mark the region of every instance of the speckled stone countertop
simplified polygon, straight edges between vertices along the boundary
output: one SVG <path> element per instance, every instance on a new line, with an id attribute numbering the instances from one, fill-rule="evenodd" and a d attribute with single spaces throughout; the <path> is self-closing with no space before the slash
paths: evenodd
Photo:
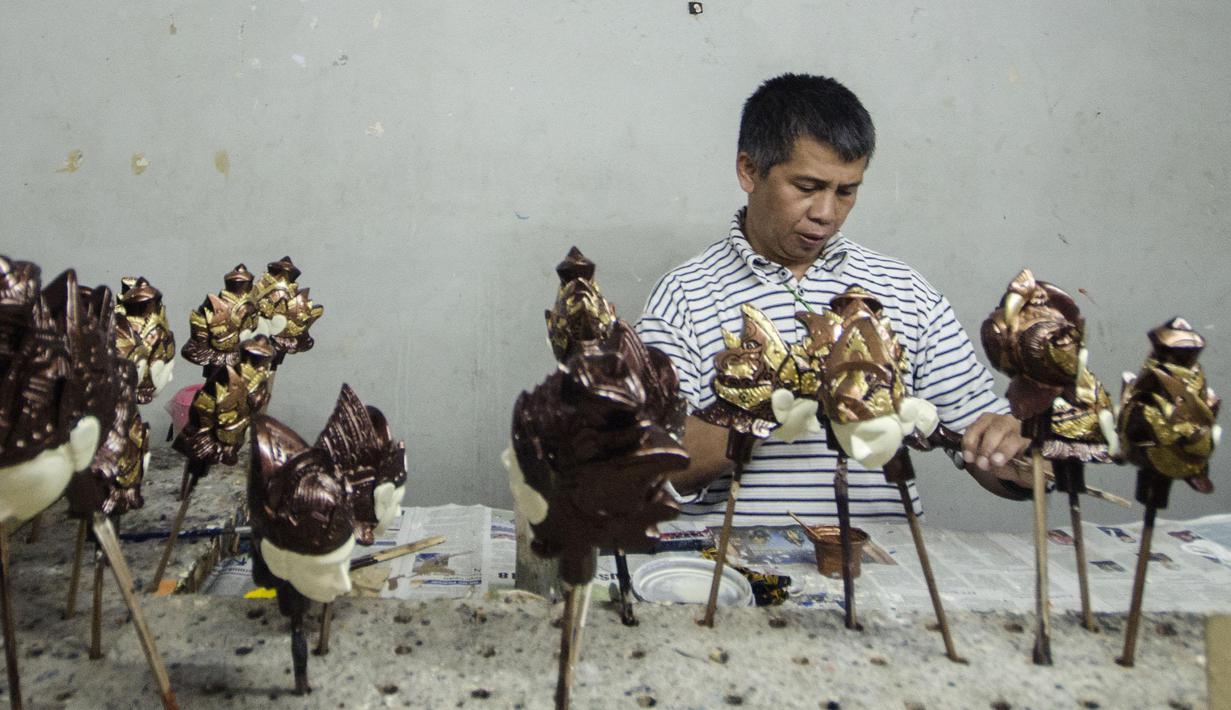
<path id="1" fill-rule="evenodd" d="M 714 630 L 695 625 L 700 608 L 638 604 L 639 627 L 622 627 L 613 607 L 597 603 L 591 608 L 573 694 L 574 708 L 924 708 L 1035 709 L 1050 708 L 1207 708 L 1205 618 L 1193 614 L 1145 615 L 1134 670 L 1114 664 L 1122 643 L 1124 615 L 1099 616 L 1102 633 L 1083 631 L 1075 614 L 1056 614 L 1053 627 L 1054 667 L 1031 664 L 1032 618 L 1021 614 L 949 612 L 957 648 L 970 664 L 950 663 L 928 613 L 892 614 L 869 610 L 860 615 L 866 631 L 847 632 L 838 611 L 792 607 L 720 609 Z M 523 593 L 509 593 L 483 602 L 344 599 L 337 602 L 329 656 L 310 656 L 311 696 L 292 696 L 289 626 L 272 599 L 240 599 L 187 594 L 140 597 L 182 708 L 293 708 L 550 708 L 553 704 L 561 607 Z M 62 619 L 75 524 L 57 507 L 44 523 L 39 543 L 25 544 L 23 530 L 13 537 L 12 570 L 23 693 L 31 708 L 157 708 L 153 681 L 110 574 L 104 586 L 102 660 L 88 661 L 91 561 L 83 569 L 75 619 Z M 127 515 L 120 528 L 132 531 L 168 528 L 175 510 L 181 457 L 161 451 L 146 485 L 147 508 Z M 243 500 L 243 471 L 218 468 L 201 482 L 185 528 L 232 523 Z M 186 580 L 216 552 L 215 542 L 183 540 L 171 569 Z M 140 589 L 147 585 L 163 541 L 122 544 Z M 317 613 L 307 624 L 315 646 Z"/>
<path id="2" fill-rule="evenodd" d="M 1146 615 L 1135 670 L 1114 664 L 1121 643 L 1122 617 L 1100 617 L 1104 633 L 1084 632 L 1073 615 L 1057 618 L 1053 637 L 1054 667 L 1035 667 L 1030 660 L 1030 619 L 1021 615 L 953 613 L 955 641 L 969 665 L 954 664 L 945 657 L 938 633 L 929 632 L 930 614 L 895 618 L 865 614 L 863 633 L 844 630 L 840 614 L 795 607 L 723 609 L 713 630 L 696 626 L 697 608 L 638 605 L 639 627 L 622 627 L 613 608 L 598 604 L 591 610 L 573 695 L 575 708 L 652 707 L 676 708 L 777 707 L 800 708 L 1207 708 L 1203 618 L 1192 615 Z M 330 655 L 309 657 L 309 677 L 315 692 L 305 697 L 292 696 L 289 626 L 273 601 L 180 595 L 143 601 L 182 707 L 293 708 L 551 708 L 560 631 L 553 624 L 562 609 L 532 597 L 510 596 L 480 604 L 444 600 L 422 603 L 350 598 L 337 603 Z M 35 707 L 102 708 L 157 707 L 151 678 L 131 627 L 120 626 L 122 615 L 108 615 L 103 660 L 87 661 L 85 623 L 72 630 L 56 619 L 32 619 L 22 604 L 22 688 Z M 308 624 L 314 645 L 316 623 Z"/>

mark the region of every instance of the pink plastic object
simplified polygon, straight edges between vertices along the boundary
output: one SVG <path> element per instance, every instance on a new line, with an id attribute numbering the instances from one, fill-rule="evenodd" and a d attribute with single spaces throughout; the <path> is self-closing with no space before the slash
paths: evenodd
<path id="1" fill-rule="evenodd" d="M 174 429 L 177 433 L 187 424 L 192 401 L 196 394 L 204 386 L 201 384 L 195 384 L 183 388 L 176 392 L 166 406 L 166 410 L 171 418 Z"/>

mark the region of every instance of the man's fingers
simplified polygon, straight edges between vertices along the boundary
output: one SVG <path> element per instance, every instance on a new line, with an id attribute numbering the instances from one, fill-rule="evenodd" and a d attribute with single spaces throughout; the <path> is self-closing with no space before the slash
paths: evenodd
<path id="1" fill-rule="evenodd" d="M 999 449 L 1003 440 L 1010 432 L 1010 428 L 998 421 L 993 426 L 989 426 L 984 432 L 979 445 L 976 465 L 983 470 L 988 470 L 993 467 L 1003 466 L 1008 460 Z"/>
<path id="2" fill-rule="evenodd" d="M 969 464 L 975 462 L 977 457 L 977 453 L 980 449 L 980 444 L 984 431 L 991 425 L 991 420 L 987 414 L 983 414 L 965 430 L 962 440 L 962 455 L 965 462 Z"/>
<path id="3" fill-rule="evenodd" d="M 984 413 L 965 431 L 962 442 L 962 454 L 965 461 L 985 471 L 1004 467 L 1030 443 L 1020 435 L 1020 422 L 1012 416 L 988 413 Z"/>

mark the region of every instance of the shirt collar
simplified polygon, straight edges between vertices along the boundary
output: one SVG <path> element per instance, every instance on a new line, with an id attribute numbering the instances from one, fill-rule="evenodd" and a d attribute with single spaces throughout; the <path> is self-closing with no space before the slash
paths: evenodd
<path id="1" fill-rule="evenodd" d="M 729 244 L 758 276 L 776 283 L 783 283 L 791 278 L 789 270 L 755 252 L 743 231 L 742 227 L 747 207 L 741 207 L 735 214 L 732 220 L 729 233 Z M 851 248 L 851 243 L 840 231 L 827 241 L 820 254 L 806 273 L 805 278 L 814 278 L 821 272 L 840 277 L 844 269 L 847 256 Z"/>

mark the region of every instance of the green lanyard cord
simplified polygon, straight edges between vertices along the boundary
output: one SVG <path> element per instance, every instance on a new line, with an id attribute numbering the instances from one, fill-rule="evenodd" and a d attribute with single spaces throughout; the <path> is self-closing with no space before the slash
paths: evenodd
<path id="1" fill-rule="evenodd" d="M 798 292 L 787 283 L 783 282 L 783 286 L 786 291 L 792 295 L 796 302 L 800 303 L 809 313 L 815 313 L 814 309 L 802 298 Z"/>

